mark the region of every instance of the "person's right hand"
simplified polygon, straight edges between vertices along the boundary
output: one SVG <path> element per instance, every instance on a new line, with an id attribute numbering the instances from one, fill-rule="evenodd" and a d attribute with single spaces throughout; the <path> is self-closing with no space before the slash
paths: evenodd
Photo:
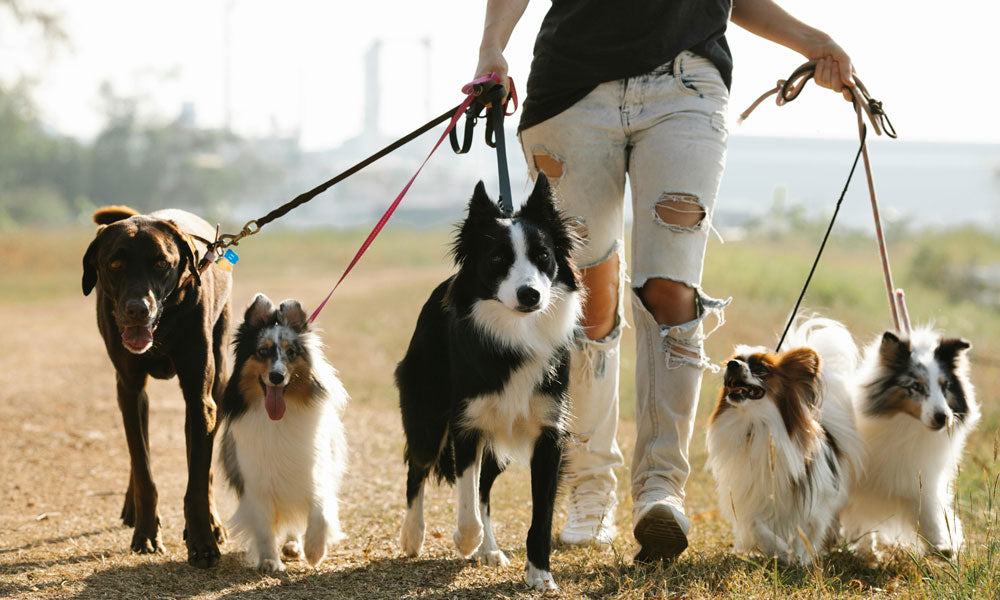
<path id="1" fill-rule="evenodd" d="M 510 89 L 510 84 L 508 76 L 508 65 L 501 51 L 496 48 L 486 48 L 480 50 L 479 57 L 479 61 L 474 79 L 488 75 L 494 72 L 500 77 L 500 83 L 505 91 L 505 100 Z"/>

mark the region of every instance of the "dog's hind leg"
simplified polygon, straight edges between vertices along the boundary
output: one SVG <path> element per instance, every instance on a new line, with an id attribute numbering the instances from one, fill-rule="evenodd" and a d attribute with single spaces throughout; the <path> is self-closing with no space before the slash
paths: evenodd
<path id="1" fill-rule="evenodd" d="M 228 369 L 227 364 L 227 350 L 229 343 L 230 306 L 227 300 L 213 329 L 212 347 L 215 367 L 215 374 L 212 385 L 211 394 L 216 406 L 221 406 L 227 382 Z M 216 541 L 221 544 L 227 537 L 225 529 L 215 507 L 213 491 L 213 474 L 210 464 L 209 470 L 208 503 L 210 516 Z"/>
<path id="2" fill-rule="evenodd" d="M 401 530 L 400 539 L 400 546 L 405 555 L 412 557 L 419 555 L 424 540 L 425 526 L 423 515 L 423 508 L 424 486 L 431 467 L 420 467 L 410 458 L 407 479 L 407 510 Z"/>
<path id="3" fill-rule="evenodd" d="M 503 471 L 503 467 L 499 464 L 492 452 L 487 449 L 484 453 L 480 478 L 480 512 L 483 521 L 484 537 L 477 554 L 482 563 L 491 566 L 506 566 L 511 563 L 499 548 L 494 536 L 492 528 L 490 498 L 491 488 L 497 476 Z"/>
<path id="4" fill-rule="evenodd" d="M 457 549 L 461 556 L 470 557 L 479 547 L 483 540 L 483 523 L 479 512 L 479 483 L 483 449 L 478 433 L 473 431 L 457 432 L 454 440 L 456 461 L 458 504 L 458 522 L 453 537 Z"/>
<path id="5" fill-rule="evenodd" d="M 316 567 L 325 557 L 328 537 L 331 532 L 322 504 L 314 504 L 311 508 L 308 517 L 308 522 L 304 538 L 304 549 L 306 560 L 311 566 Z"/>
<path id="6" fill-rule="evenodd" d="M 223 530 L 213 511 L 211 491 L 212 478 L 211 467 L 213 446 L 217 423 L 217 406 L 211 395 L 211 388 L 215 382 L 216 373 L 214 356 L 208 354 L 208 341 L 202 344 L 194 344 L 184 354 L 173 357 L 186 407 L 185 429 L 187 445 L 188 481 L 184 501 L 185 525 L 184 536 L 188 551 L 188 564 L 200 568 L 208 568 L 216 565 L 220 559 L 219 542 Z"/>
<path id="7" fill-rule="evenodd" d="M 561 469 L 565 433 L 553 428 L 544 428 L 535 443 L 531 462 L 532 520 L 526 540 L 527 559 L 525 576 L 528 586 L 537 591 L 558 590 L 550 571 L 551 533 L 554 505 Z"/>
<path id="8" fill-rule="evenodd" d="M 117 376 L 117 398 L 123 421 L 130 458 L 130 481 L 122 513 L 123 520 L 127 525 L 130 519 L 134 527 L 131 550 L 141 553 L 153 553 L 163 551 L 159 528 L 160 520 L 157 511 L 157 490 L 152 478 L 149 454 L 148 429 L 148 399 L 145 389 L 147 374 L 128 377 L 119 372 Z"/>

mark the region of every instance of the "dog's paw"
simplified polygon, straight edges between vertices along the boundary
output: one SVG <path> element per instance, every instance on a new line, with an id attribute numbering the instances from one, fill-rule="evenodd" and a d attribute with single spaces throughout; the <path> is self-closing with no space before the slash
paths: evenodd
<path id="1" fill-rule="evenodd" d="M 545 592 L 558 590 L 558 586 L 556 585 L 550 571 L 540 569 L 536 567 L 528 560 L 525 567 L 525 579 L 527 584 L 531 589 Z"/>
<path id="2" fill-rule="evenodd" d="M 483 526 L 480 524 L 474 524 L 470 526 L 466 525 L 460 526 L 453 532 L 453 539 L 456 545 L 458 551 L 462 557 L 469 557 L 478 549 L 482 542 L 483 538 Z"/>
<path id="3" fill-rule="evenodd" d="M 151 533 L 144 532 L 137 529 L 134 532 L 130 547 L 132 551 L 141 554 L 163 553 L 163 546 L 158 527 Z"/>
<path id="4" fill-rule="evenodd" d="M 300 542 L 297 540 L 290 540 L 283 545 L 282 550 L 282 554 L 285 558 L 294 559 L 301 558 L 302 554 L 302 548 Z"/>
<path id="5" fill-rule="evenodd" d="M 944 544 L 932 547 L 932 554 L 937 557 L 946 560 L 951 560 L 956 554 L 956 550 L 951 545 L 947 544 Z"/>
<path id="6" fill-rule="evenodd" d="M 189 535 L 189 530 L 185 528 L 183 536 L 186 542 L 188 553 L 188 564 L 197 568 L 210 568 L 218 564 L 221 555 L 217 539 L 217 533 L 211 529 L 198 535 Z"/>
<path id="7" fill-rule="evenodd" d="M 269 574 L 284 572 L 287 569 L 280 559 L 274 558 L 276 559 L 264 559 L 260 560 L 257 566 L 257 570 L 262 573 Z"/>
<path id="8" fill-rule="evenodd" d="M 422 518 L 419 519 L 413 518 L 408 514 L 401 529 L 399 541 L 401 549 L 406 556 L 413 557 L 419 555 L 424 541 L 425 531 L 425 526 Z"/>
<path id="9" fill-rule="evenodd" d="M 488 551 L 480 547 L 477 556 L 482 564 L 494 567 L 505 567 L 509 565 L 510 561 L 500 549 L 496 550 Z"/>
<path id="10" fill-rule="evenodd" d="M 314 567 L 318 566 L 326 556 L 326 544 L 325 537 L 319 536 L 312 538 L 307 534 L 304 549 L 306 560 L 308 564 Z"/>

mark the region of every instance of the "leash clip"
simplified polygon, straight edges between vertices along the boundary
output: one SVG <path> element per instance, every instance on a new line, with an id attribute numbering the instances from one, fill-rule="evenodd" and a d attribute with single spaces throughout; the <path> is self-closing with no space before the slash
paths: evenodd
<path id="1" fill-rule="evenodd" d="M 262 229 L 255 218 L 245 224 L 240 233 L 236 234 L 220 234 L 216 242 L 219 248 L 226 248 L 238 245 L 243 238 L 253 235 L 259 232 Z"/>

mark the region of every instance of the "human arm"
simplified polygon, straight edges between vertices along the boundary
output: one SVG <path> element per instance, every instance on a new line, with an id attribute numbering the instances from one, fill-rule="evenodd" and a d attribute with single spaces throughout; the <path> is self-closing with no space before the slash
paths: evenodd
<path id="1" fill-rule="evenodd" d="M 847 53 L 827 34 L 800 21 L 788 13 L 772 0 L 733 0 L 731 21 L 758 36 L 779 44 L 817 61 L 814 79 L 820 86 L 842 93 L 846 99 L 851 100 L 850 91 L 845 87 L 853 87 L 853 66 Z"/>
<path id="2" fill-rule="evenodd" d="M 495 72 L 500 76 L 501 84 L 506 91 L 510 89 L 508 77 L 508 65 L 502 53 L 508 42 L 514 28 L 526 9 L 529 0 L 488 0 L 482 40 L 479 51 L 479 59 L 475 74 L 476 78 Z"/>

